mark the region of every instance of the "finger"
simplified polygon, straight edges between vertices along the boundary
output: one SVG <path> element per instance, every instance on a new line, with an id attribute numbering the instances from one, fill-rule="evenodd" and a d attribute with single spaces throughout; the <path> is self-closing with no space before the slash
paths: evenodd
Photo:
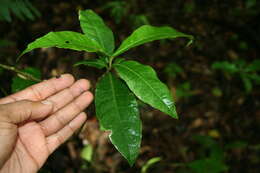
<path id="1" fill-rule="evenodd" d="M 46 99 L 47 100 L 51 101 L 54 105 L 53 113 L 54 112 L 55 112 L 69 103 L 81 94 L 86 91 L 90 88 L 90 84 L 88 80 L 82 79 L 74 83 L 71 87 L 67 88 L 52 96 Z"/>
<path id="2" fill-rule="evenodd" d="M 42 125 L 41 126 L 46 137 L 47 136 L 51 135 L 61 129 L 65 126 L 81 112 L 91 103 L 93 99 L 93 94 L 88 91 L 86 92 L 85 92 L 74 100 L 74 101 L 64 107 L 55 113 L 38 124 Z"/>
<path id="3" fill-rule="evenodd" d="M 21 123 L 27 120 L 34 120 L 41 119 L 45 117 L 51 113 L 53 108 L 53 104 L 52 103 L 48 101 L 36 102 L 25 100 L 21 101 L 18 101 L 18 102 L 0 105 L 0 111 L 1 119 L 4 121 L 9 122 L 15 124 Z"/>
<path id="4" fill-rule="evenodd" d="M 48 97 L 60 91 L 61 90 L 70 86 L 74 83 L 74 78 L 72 75 L 68 74 L 64 74 L 59 78 L 53 78 L 39 83 L 31 86 L 19 92 L 13 94 L 2 99 L 0 99 L 0 104 L 4 104 L 9 103 L 16 101 L 25 100 L 38 101 L 43 100 Z"/>
<path id="5" fill-rule="evenodd" d="M 68 139 L 75 131 L 81 127 L 86 120 L 87 117 L 85 113 L 83 112 L 77 116 L 67 125 L 59 131 L 56 133 L 48 137 L 47 138 L 47 145 L 50 153 L 51 153 L 58 147 Z"/>

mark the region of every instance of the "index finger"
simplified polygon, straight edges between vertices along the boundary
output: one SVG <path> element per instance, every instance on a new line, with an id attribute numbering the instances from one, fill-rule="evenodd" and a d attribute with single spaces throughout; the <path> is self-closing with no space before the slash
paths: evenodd
<path id="1" fill-rule="evenodd" d="M 57 78 L 52 78 L 50 79 L 31 86 L 23 90 L 6 97 L 0 99 L 0 104 L 4 104 L 22 100 L 26 100 L 37 101 L 43 100 L 52 95 L 70 86 L 74 83 L 75 80 L 73 76 L 69 74 L 64 74 Z"/>

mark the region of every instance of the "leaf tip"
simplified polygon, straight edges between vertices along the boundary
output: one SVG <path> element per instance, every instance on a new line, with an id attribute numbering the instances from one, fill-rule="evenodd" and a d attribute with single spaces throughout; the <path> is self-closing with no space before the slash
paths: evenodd
<path id="1" fill-rule="evenodd" d="M 175 107 L 174 106 L 173 114 L 172 112 L 172 117 L 176 119 L 179 119 L 179 117 Z"/>
<path id="2" fill-rule="evenodd" d="M 131 161 L 132 160 L 129 161 L 128 159 L 128 163 L 130 167 L 133 167 L 135 162 L 135 160 Z"/>
<path id="3" fill-rule="evenodd" d="M 191 35 L 190 34 L 188 38 L 190 39 L 186 46 L 187 47 L 188 47 L 193 43 L 194 39 L 195 38 Z"/>

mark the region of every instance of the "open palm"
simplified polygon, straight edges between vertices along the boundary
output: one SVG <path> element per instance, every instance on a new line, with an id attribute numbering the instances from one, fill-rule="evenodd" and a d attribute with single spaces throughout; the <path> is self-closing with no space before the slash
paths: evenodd
<path id="1" fill-rule="evenodd" d="M 42 82 L 10 96 L 0 99 L 0 149 L 2 153 L 0 155 L 0 173 L 36 173 L 44 163 L 48 157 L 53 151 L 73 134 L 86 120 L 86 115 L 83 111 L 91 102 L 93 98 L 92 94 L 88 90 L 90 86 L 87 80 L 82 79 L 74 82 L 74 78 L 70 75 L 62 75 L 62 78 L 55 78 Z"/>

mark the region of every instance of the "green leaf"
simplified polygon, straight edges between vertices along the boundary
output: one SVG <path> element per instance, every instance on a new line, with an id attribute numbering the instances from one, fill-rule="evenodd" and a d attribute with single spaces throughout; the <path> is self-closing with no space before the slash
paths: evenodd
<path id="1" fill-rule="evenodd" d="M 227 149 L 244 149 L 248 146 L 248 142 L 246 141 L 233 141 L 233 142 L 226 144 L 224 148 Z"/>
<path id="2" fill-rule="evenodd" d="M 27 0 L 1 0 L 0 3 L 0 20 L 5 20 L 9 22 L 13 21 L 12 20 L 10 15 L 11 11 L 15 16 L 24 21 L 26 19 L 34 20 L 35 18 L 41 16 L 40 12 Z"/>
<path id="3" fill-rule="evenodd" d="M 97 84 L 95 94 L 95 101 L 97 117 L 103 130 L 111 130 L 110 139 L 113 144 L 117 149 L 128 161 L 130 165 L 133 165 L 138 155 L 139 150 L 141 141 L 141 121 L 139 117 L 139 113 L 137 103 L 135 98 L 128 88 L 125 83 L 115 77 L 110 73 L 106 73 L 100 80 Z"/>
<path id="4" fill-rule="evenodd" d="M 212 65 L 212 69 L 217 69 L 230 73 L 235 73 L 239 71 L 239 70 L 236 64 L 228 62 L 229 61 L 216 61 L 218 62 L 214 62 Z"/>
<path id="5" fill-rule="evenodd" d="M 188 164 L 188 168 L 189 167 L 196 173 L 220 173 L 228 170 L 228 168 L 222 160 L 217 160 L 213 158 L 204 158 L 206 159 L 196 160 Z"/>
<path id="6" fill-rule="evenodd" d="M 250 75 L 245 73 L 241 73 L 240 76 L 243 82 L 246 92 L 249 93 L 251 92 L 253 87 L 252 84 L 251 80 L 250 79 Z"/>
<path id="7" fill-rule="evenodd" d="M 69 49 L 80 51 L 95 52 L 101 51 L 100 50 L 100 49 L 96 42 L 90 39 L 84 35 L 80 33 L 69 31 L 61 31 L 59 32 L 50 32 L 42 37 L 39 38 L 34 41 L 28 45 L 26 49 L 24 50 L 20 56 L 20 57 L 26 53 L 34 49 L 39 48 L 55 47 Z"/>
<path id="8" fill-rule="evenodd" d="M 198 135 L 194 135 L 193 138 L 195 141 L 201 144 L 205 151 L 208 150 L 210 151 L 209 156 L 210 154 L 210 158 L 214 158 L 216 160 L 224 160 L 224 152 L 222 148 L 220 146 L 212 137 L 208 136 Z"/>
<path id="9" fill-rule="evenodd" d="M 116 58 L 113 63 L 112 66 L 113 67 L 117 64 L 121 63 L 122 62 L 126 60 L 123 58 Z"/>
<path id="10" fill-rule="evenodd" d="M 207 148 L 211 148 L 216 145 L 217 145 L 216 141 L 211 137 L 209 136 L 199 135 L 195 135 L 191 138 L 194 138 L 192 139 L 199 143 L 204 147 Z"/>
<path id="11" fill-rule="evenodd" d="M 183 68 L 177 64 L 173 62 L 174 63 L 170 63 L 164 68 L 164 72 L 169 76 L 173 78 L 174 78 L 178 75 L 176 74 L 179 74 L 183 72 Z"/>
<path id="12" fill-rule="evenodd" d="M 176 94 L 177 98 L 187 98 L 193 95 L 191 89 L 191 84 L 189 82 L 185 82 L 183 83 L 178 85 L 176 89 Z"/>
<path id="13" fill-rule="evenodd" d="M 11 90 L 12 88 L 12 93 L 14 93 L 24 89 L 32 85 L 37 83 L 37 82 L 22 78 L 22 76 L 18 76 L 20 75 L 13 77 L 12 79 Z M 29 67 L 22 70 L 22 71 L 31 75 L 36 78 L 40 79 L 41 77 L 41 72 L 36 68 Z"/>
<path id="14" fill-rule="evenodd" d="M 252 80 L 256 83 L 254 84 L 260 85 L 260 75 L 256 74 L 250 74 L 249 76 L 251 80 Z"/>
<path id="15" fill-rule="evenodd" d="M 123 1 L 110 1 L 112 2 L 108 2 L 103 6 L 102 10 L 109 9 L 110 11 L 110 16 L 115 19 L 116 24 L 119 24 L 124 16 L 127 14 L 128 10 L 127 2 Z"/>
<path id="16" fill-rule="evenodd" d="M 149 168 L 158 162 L 161 161 L 161 157 L 155 157 L 150 159 L 142 166 L 141 173 L 147 173 Z"/>
<path id="17" fill-rule="evenodd" d="M 92 145 L 88 144 L 90 145 L 86 145 L 81 152 L 80 157 L 89 162 L 91 162 L 93 155 L 93 149 Z"/>
<path id="18" fill-rule="evenodd" d="M 74 66 L 83 65 L 84 65 L 97 68 L 100 69 L 105 68 L 107 66 L 105 62 L 103 60 L 99 59 L 92 59 L 90 60 L 85 60 L 78 62 L 75 64 L 74 65 Z"/>
<path id="19" fill-rule="evenodd" d="M 149 66 L 143 65 L 135 61 L 124 61 L 120 63 L 115 65 L 115 68 L 121 78 L 126 82 L 130 89 L 139 99 L 155 108 L 156 108 L 167 114 L 168 114 L 174 118 L 177 118 L 177 114 L 175 108 L 171 93 L 170 92 L 166 85 L 161 82 L 158 78 L 154 70 Z"/>
<path id="20" fill-rule="evenodd" d="M 185 37 L 191 39 L 189 40 L 193 40 L 193 36 L 184 34 L 184 33 L 179 32 L 174 29 L 170 27 L 164 26 L 166 27 L 156 27 L 148 25 L 143 25 L 137 29 L 127 38 L 126 38 L 120 46 L 112 56 L 115 57 L 125 52 L 131 48 L 156 40 L 167 39 L 172 39 L 180 37 Z"/>
<path id="21" fill-rule="evenodd" d="M 83 11 L 79 11 L 79 16 L 80 24 L 84 34 L 89 38 L 94 40 L 99 44 L 103 51 L 106 55 L 110 55 L 113 53 L 115 44 L 114 42 L 114 38 L 113 33 L 109 27 L 107 27 L 102 18 L 96 14 L 96 13 L 91 10 L 87 10 Z"/>
<path id="22" fill-rule="evenodd" d="M 10 22 L 12 21 L 11 16 L 9 11 L 10 5 L 11 4 L 10 1 L 6 0 L 2 0 L 0 6 L 0 20 L 4 20 Z"/>
<path id="23" fill-rule="evenodd" d="M 254 60 L 248 67 L 247 66 L 245 70 L 248 72 L 251 72 L 260 71 L 260 60 Z"/>

